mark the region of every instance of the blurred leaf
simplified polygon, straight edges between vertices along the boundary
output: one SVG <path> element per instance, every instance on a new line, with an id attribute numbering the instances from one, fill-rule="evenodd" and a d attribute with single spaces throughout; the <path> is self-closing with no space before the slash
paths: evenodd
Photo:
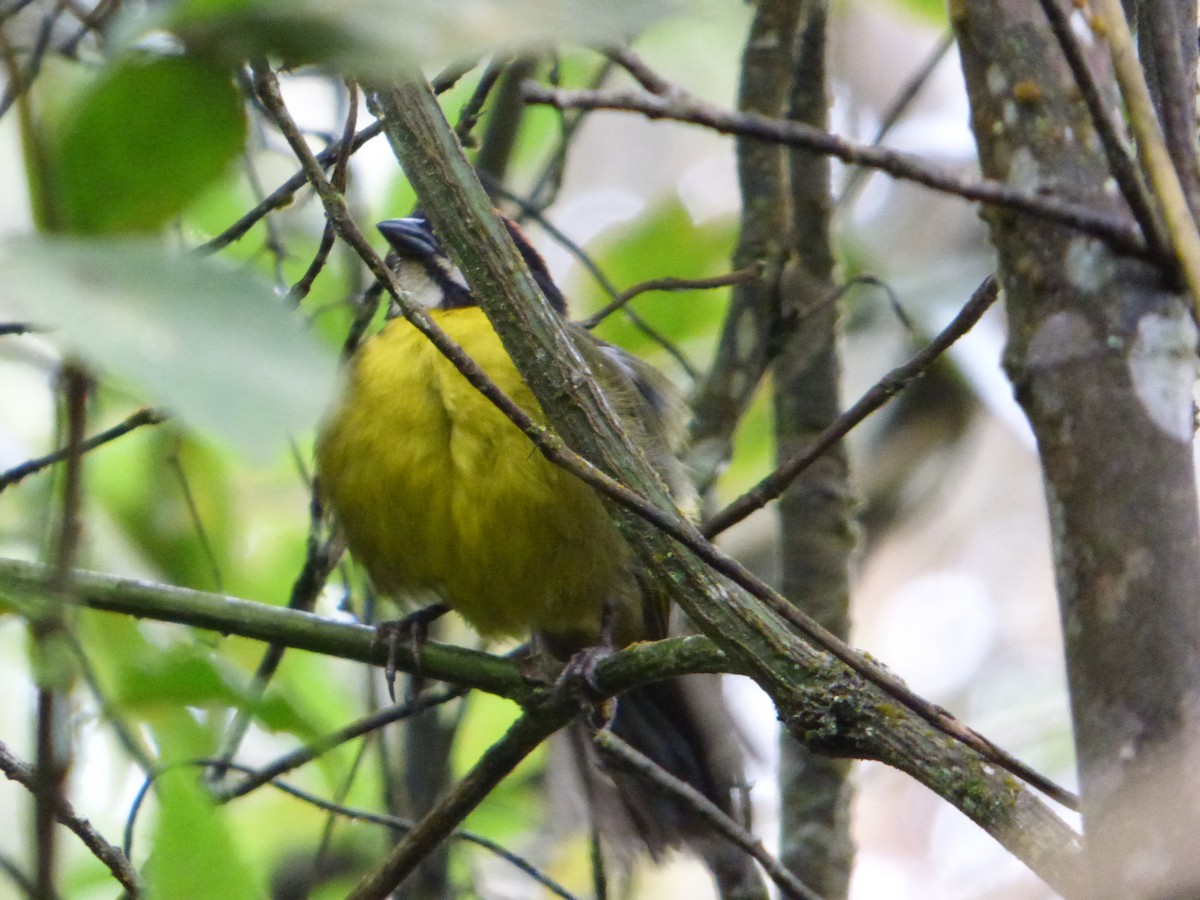
<path id="1" fill-rule="evenodd" d="M 170 252 L 149 240 L 40 238 L 0 243 L 0 267 L 5 273 L 5 293 L 0 299 L 0 311 L 54 330 L 70 349 L 96 368 L 131 383 L 152 403 L 166 408 L 190 426 L 225 441 L 255 460 L 266 460 L 289 434 L 311 428 L 327 404 L 336 380 L 335 358 L 282 306 L 265 283 L 245 273 L 237 273 L 193 256 Z"/>
<path id="2" fill-rule="evenodd" d="M 227 900 L 263 897 L 264 893 L 251 870 L 240 857 L 238 842 L 229 828 L 222 810 L 215 807 L 207 793 L 197 782 L 197 770 L 178 770 L 162 774 L 155 783 L 154 794 L 158 804 L 152 835 L 150 855 L 143 873 L 148 896 L 161 900 L 191 900 L 198 897 L 220 898 Z"/>
<path id="3" fill-rule="evenodd" d="M 712 219 L 696 224 L 680 202 L 670 199 L 596 241 L 595 259 L 617 290 L 625 290 L 641 282 L 664 277 L 705 278 L 729 272 L 733 240 L 733 223 L 727 219 Z M 729 288 L 645 292 L 634 299 L 630 305 L 644 321 L 692 357 L 693 363 L 701 363 L 712 350 L 728 305 Z M 617 344 L 671 372 L 675 366 L 660 350 L 658 344 L 621 312 L 609 316 L 596 330 L 597 335 Z M 590 276 L 579 273 L 581 288 L 569 293 L 578 302 L 576 312 L 584 316 L 608 303 L 610 299 Z"/>
<path id="4" fill-rule="evenodd" d="M 145 711 L 160 706 L 170 709 L 185 706 L 233 705 L 237 703 L 241 694 L 208 651 L 195 645 L 178 644 L 140 658 L 137 665 L 126 667 L 120 671 L 121 682 L 113 693 L 113 700 L 128 712 Z"/>
<path id="5" fill-rule="evenodd" d="M 176 644 L 164 650 L 142 654 L 134 665 L 125 666 L 114 672 L 119 680 L 112 698 L 123 711 L 144 719 L 158 719 L 157 713 L 169 713 L 182 707 L 248 707 L 254 712 L 255 718 L 271 731 L 283 731 L 311 739 L 316 732 L 284 697 L 274 690 L 258 700 L 243 688 L 244 677 L 235 673 L 207 648 L 194 644 Z"/>
<path id="6" fill-rule="evenodd" d="M 368 80 L 385 80 L 410 71 L 425 63 L 482 55 L 491 51 L 537 48 L 566 41 L 597 46 L 620 42 L 669 10 L 664 0 L 612 0 L 606 3 L 591 3 L 584 0 L 345 0 L 336 4 L 317 0 L 182 0 L 165 11 L 126 24 L 128 42 L 158 27 L 174 32 L 190 49 L 230 62 L 265 54 L 282 56 L 290 65 L 319 64 Z"/>
<path id="7" fill-rule="evenodd" d="M 55 155 L 56 171 L 53 185 L 61 218 L 56 224 L 66 231 L 89 234 L 156 231 L 225 170 L 244 146 L 246 127 L 242 104 L 228 71 L 205 60 L 184 56 L 128 59 L 103 75 L 80 101 L 66 122 Z"/>
<path id="8" fill-rule="evenodd" d="M 947 6 L 944 0 L 898 0 L 898 5 L 902 8 L 917 15 L 926 21 L 943 25 L 947 24 Z"/>
<path id="9" fill-rule="evenodd" d="M 122 535 L 140 552 L 143 561 L 152 564 L 158 576 L 172 584 L 204 590 L 233 592 L 227 582 L 234 562 L 240 555 L 240 536 L 246 523 L 234 511 L 235 496 L 229 455 L 219 453 L 212 445 L 194 441 L 166 425 L 114 442 L 89 458 L 88 479 L 93 497 L 121 529 Z M 195 507 L 195 516 L 189 505 L 189 496 Z"/>

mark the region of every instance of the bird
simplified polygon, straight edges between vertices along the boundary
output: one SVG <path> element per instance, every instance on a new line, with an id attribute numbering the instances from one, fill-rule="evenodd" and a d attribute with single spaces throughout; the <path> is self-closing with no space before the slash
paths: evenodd
<path id="1" fill-rule="evenodd" d="M 534 637 L 535 646 L 562 662 L 598 647 L 618 647 L 668 636 L 669 599 L 639 580 L 635 556 L 592 487 L 543 457 L 526 434 L 468 382 L 453 364 L 393 306 L 384 327 L 361 345 L 349 362 L 341 396 L 319 430 L 315 455 L 319 490 L 355 560 L 365 569 L 377 592 L 410 606 L 441 604 L 455 611 L 484 638 Z M 697 501 L 682 458 L 688 406 L 670 380 L 649 364 L 569 321 L 566 301 L 540 256 L 515 222 L 501 218 L 543 296 L 564 323 L 627 433 L 678 506 L 693 511 Z M 731 721 L 710 695 L 701 704 L 677 678 L 640 687 L 618 696 L 610 728 L 616 734 L 730 813 L 742 778 L 740 754 L 730 750 Z M 546 416 L 425 215 L 382 221 L 377 227 L 391 248 L 389 259 L 399 284 L 536 424 L 547 425 Z M 625 822 L 615 830 L 633 831 L 654 859 L 673 846 L 687 845 L 708 864 L 723 897 L 766 897 L 752 865 L 680 802 L 660 797 L 631 775 L 614 774 L 608 779 Z"/>

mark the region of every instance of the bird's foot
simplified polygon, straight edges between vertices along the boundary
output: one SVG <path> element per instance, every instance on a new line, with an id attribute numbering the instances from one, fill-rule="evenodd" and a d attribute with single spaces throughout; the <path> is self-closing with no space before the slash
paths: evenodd
<path id="1" fill-rule="evenodd" d="M 384 673 L 390 699 L 396 703 L 395 684 L 397 672 L 396 657 L 401 640 L 409 641 L 414 662 L 409 691 L 410 698 L 419 695 L 422 687 L 421 656 L 422 648 L 428 637 L 429 626 L 449 610 L 444 604 L 433 604 L 417 610 L 400 619 L 381 622 L 376 625 L 376 640 L 387 644 L 388 650 Z"/>

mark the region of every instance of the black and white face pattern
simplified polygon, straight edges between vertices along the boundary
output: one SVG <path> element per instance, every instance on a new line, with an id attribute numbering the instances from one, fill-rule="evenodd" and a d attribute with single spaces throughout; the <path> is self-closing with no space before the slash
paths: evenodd
<path id="1" fill-rule="evenodd" d="M 386 220 L 377 226 L 397 255 L 394 271 L 402 289 L 418 303 L 426 308 L 437 309 L 461 308 L 475 305 L 465 280 L 457 266 L 451 261 L 434 235 L 426 219 L 422 217 Z"/>
<path id="2" fill-rule="evenodd" d="M 430 309 L 452 309 L 477 305 L 460 270 L 451 260 L 423 216 L 386 220 L 377 226 L 397 255 L 395 269 L 400 286 L 417 302 Z M 546 299 L 557 312 L 566 315 L 565 300 L 550 276 L 544 261 L 513 221 L 505 219 L 505 223 L 510 235 Z"/>

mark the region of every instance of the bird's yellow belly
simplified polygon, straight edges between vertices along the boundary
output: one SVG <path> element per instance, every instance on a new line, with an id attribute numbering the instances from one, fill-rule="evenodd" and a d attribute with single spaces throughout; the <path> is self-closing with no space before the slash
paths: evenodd
<path id="1" fill-rule="evenodd" d="M 405 320 L 396 319 L 362 348 L 350 370 L 345 396 L 318 440 L 317 457 L 322 493 L 336 512 L 354 557 L 366 568 L 378 590 L 406 603 L 438 598 L 460 613 L 484 635 L 514 635 L 534 629 L 584 642 L 595 640 L 606 601 L 623 606 L 636 591 L 630 572 L 630 552 L 590 488 L 543 457 L 528 438 L 462 377 L 431 343 Z M 544 416 L 483 313 L 477 307 L 434 312 L 439 323 L 480 365 L 501 389 L 541 423 Z"/>

